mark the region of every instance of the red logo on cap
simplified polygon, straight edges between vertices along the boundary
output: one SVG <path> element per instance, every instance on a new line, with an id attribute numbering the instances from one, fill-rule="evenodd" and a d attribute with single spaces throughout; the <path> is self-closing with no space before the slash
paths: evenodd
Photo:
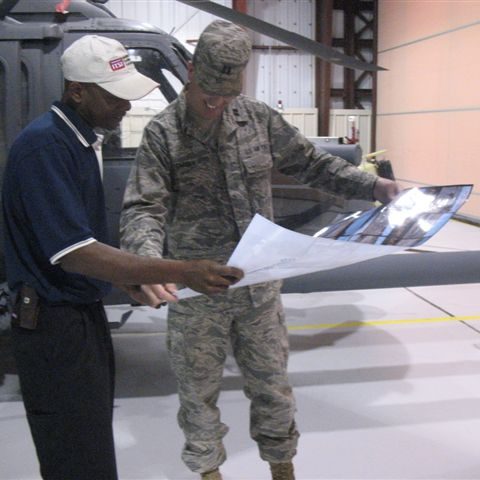
<path id="1" fill-rule="evenodd" d="M 123 58 L 119 58 L 112 60 L 109 62 L 110 66 L 113 71 L 121 70 L 122 69 L 127 67 L 126 63 Z"/>

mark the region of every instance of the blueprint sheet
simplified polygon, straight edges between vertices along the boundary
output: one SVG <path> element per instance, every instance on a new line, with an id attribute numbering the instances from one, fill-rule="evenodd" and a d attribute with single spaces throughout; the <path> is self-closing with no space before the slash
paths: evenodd
<path id="1" fill-rule="evenodd" d="M 292 277 L 318 271 L 332 269 L 394 253 L 422 244 L 439 231 L 452 216 L 467 200 L 472 190 L 473 185 L 447 185 L 415 188 L 403 190 L 394 200 L 387 205 L 353 213 L 322 229 L 313 236 L 306 235 L 289 230 L 277 225 L 260 215 L 255 215 L 230 258 L 228 264 L 242 269 L 246 275 L 233 288 Z M 183 289 L 178 292 L 178 299 L 191 297 L 200 294 L 189 289 Z"/>

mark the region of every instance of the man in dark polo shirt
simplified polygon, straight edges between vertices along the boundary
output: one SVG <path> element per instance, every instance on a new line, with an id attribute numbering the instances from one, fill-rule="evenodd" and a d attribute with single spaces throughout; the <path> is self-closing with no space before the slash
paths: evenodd
<path id="1" fill-rule="evenodd" d="M 108 246 L 104 197 L 98 157 L 99 141 L 93 128 L 115 129 L 131 106 L 130 101 L 144 96 L 158 86 L 154 81 L 140 74 L 131 63 L 127 52 L 119 42 L 105 37 L 87 35 L 72 44 L 61 57 L 66 89 L 60 102 L 55 102 L 50 111 L 34 121 L 19 135 L 11 149 L 4 177 L 3 194 L 4 234 L 8 283 L 16 298 L 12 316 L 12 337 L 24 403 L 43 478 L 50 480 L 117 480 L 112 423 L 114 388 L 114 365 L 111 339 L 101 299 L 113 283 L 128 291 L 132 297 L 145 304 L 157 306 L 158 296 L 137 286 L 143 284 L 182 283 L 208 295 L 222 291 L 242 277 L 242 271 L 206 260 L 190 261 L 174 261 L 137 256 Z M 162 299 L 176 301 L 175 292 L 162 292 Z"/>

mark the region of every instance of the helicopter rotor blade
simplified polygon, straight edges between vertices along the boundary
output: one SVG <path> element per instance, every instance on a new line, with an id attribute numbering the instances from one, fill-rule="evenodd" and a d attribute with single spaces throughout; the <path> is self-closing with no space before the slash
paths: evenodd
<path id="1" fill-rule="evenodd" d="M 329 62 L 340 65 L 346 68 L 356 69 L 364 71 L 380 71 L 386 69 L 377 65 L 361 61 L 353 57 L 348 56 L 330 47 L 293 32 L 291 32 L 254 17 L 231 9 L 208 0 L 177 0 L 180 2 L 240 25 L 283 42 L 298 49 L 309 53 Z"/>

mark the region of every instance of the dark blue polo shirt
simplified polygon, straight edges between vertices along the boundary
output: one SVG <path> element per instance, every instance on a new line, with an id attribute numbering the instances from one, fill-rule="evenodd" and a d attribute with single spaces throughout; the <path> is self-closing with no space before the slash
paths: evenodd
<path id="1" fill-rule="evenodd" d="M 97 141 L 97 136 L 91 127 L 71 109 L 57 101 L 51 110 L 29 124 L 16 139 L 10 151 L 4 176 L 2 195 L 3 200 L 5 255 L 7 278 L 10 289 L 16 291 L 24 282 L 35 288 L 40 296 L 51 302 L 88 303 L 102 298 L 110 289 L 110 284 L 80 275 L 66 272 L 57 263 L 65 254 L 96 241 L 108 243 L 108 238 L 104 196 L 99 164 L 92 144 Z"/>

